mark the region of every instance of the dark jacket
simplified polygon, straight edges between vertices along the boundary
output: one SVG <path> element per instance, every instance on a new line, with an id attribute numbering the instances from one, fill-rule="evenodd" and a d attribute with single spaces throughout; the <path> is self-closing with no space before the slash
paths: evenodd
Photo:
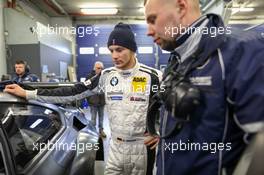
<path id="1" fill-rule="evenodd" d="M 209 58 L 204 64 L 190 73 L 189 77 L 193 84 L 197 86 L 202 92 L 202 99 L 201 104 L 193 115 L 190 116 L 190 121 L 186 122 L 179 133 L 165 139 L 161 139 L 157 159 L 157 175 L 221 175 L 224 171 L 228 175 L 232 174 L 237 162 L 246 146 L 247 135 L 258 131 L 264 124 L 264 110 L 263 106 L 264 102 L 264 39 L 257 36 L 253 33 L 249 32 L 240 33 L 233 30 L 231 34 L 218 34 L 214 37 L 203 34 L 198 46 L 202 52 L 195 58 L 198 60 Z M 168 133 L 180 120 L 172 117 L 166 112 L 162 118 L 161 135 Z M 206 17 L 209 21 L 206 27 L 208 28 L 217 27 L 215 28 L 224 27 L 221 17 L 210 14 Z M 189 60 L 194 58 L 188 57 L 180 66 L 184 66 Z"/>
<path id="2" fill-rule="evenodd" d="M 87 100 L 89 104 L 89 105 L 94 106 L 101 106 L 105 105 L 105 98 L 104 94 L 96 94 L 94 95 L 93 95 L 87 98 Z M 90 84 L 89 87 L 89 89 L 95 89 L 93 88 L 97 87 L 98 83 L 99 83 L 100 75 L 98 76 L 96 76 L 96 74 L 94 70 L 88 74 L 86 78 L 86 80 L 88 80 L 92 78 L 93 78 L 91 86 Z M 92 77 L 96 77 L 94 78 Z"/>
<path id="3" fill-rule="evenodd" d="M 14 81 L 18 83 L 34 82 L 38 82 L 40 81 L 37 75 L 29 73 L 25 73 L 22 77 L 20 77 L 17 75 L 11 80 Z"/>

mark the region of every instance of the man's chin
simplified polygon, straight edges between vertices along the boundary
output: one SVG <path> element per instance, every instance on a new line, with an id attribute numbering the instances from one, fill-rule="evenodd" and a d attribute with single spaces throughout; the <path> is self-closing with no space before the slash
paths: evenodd
<path id="1" fill-rule="evenodd" d="M 171 52 L 172 50 L 173 52 L 175 48 L 171 47 L 165 46 L 160 45 L 161 49 L 167 51 Z"/>
<path id="2" fill-rule="evenodd" d="M 162 50 L 169 51 L 170 52 L 175 50 L 176 46 L 174 42 L 165 42 L 159 45 Z"/>
<path id="3" fill-rule="evenodd" d="M 115 64 L 115 67 L 119 69 L 123 67 L 123 65 L 121 64 Z"/>

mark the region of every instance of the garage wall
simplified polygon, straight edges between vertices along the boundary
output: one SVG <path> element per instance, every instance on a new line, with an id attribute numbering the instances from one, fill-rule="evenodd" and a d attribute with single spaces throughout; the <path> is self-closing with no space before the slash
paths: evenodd
<path id="1" fill-rule="evenodd" d="M 49 73 L 54 73 L 59 76 L 60 76 L 60 62 L 64 62 L 71 66 L 72 62 L 72 55 L 68 53 L 63 52 L 49 46 L 45 45 L 41 43 L 40 46 L 40 59 L 41 57 L 40 63 L 41 67 L 40 71 L 41 69 L 42 71 L 43 65 L 46 65 L 48 69 Z"/>
<path id="2" fill-rule="evenodd" d="M 0 0 L 0 63 L 1 61 L 0 68 L 0 78 L 4 73 L 5 75 L 7 71 L 6 62 L 5 46 L 4 35 L 4 18 L 3 14 L 4 0 Z"/>
<path id="3" fill-rule="evenodd" d="M 33 33 L 32 29 L 37 27 L 36 22 L 36 20 L 29 17 L 13 9 L 9 8 L 5 8 L 4 10 L 5 22 L 5 30 L 7 31 L 7 35 L 6 38 L 7 44 L 13 45 L 18 44 L 38 44 L 38 40 L 37 35 Z"/>

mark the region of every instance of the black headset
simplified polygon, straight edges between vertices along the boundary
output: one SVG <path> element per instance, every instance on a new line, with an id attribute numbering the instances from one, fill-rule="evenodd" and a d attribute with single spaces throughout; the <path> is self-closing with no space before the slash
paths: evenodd
<path id="1" fill-rule="evenodd" d="M 196 52 L 181 65 L 177 60 L 179 60 L 179 54 L 175 53 L 172 53 L 168 67 L 165 71 L 161 85 L 164 87 L 163 91 L 159 90 L 159 92 L 152 97 L 147 116 L 147 128 L 149 133 L 153 135 L 158 135 L 155 127 L 157 115 L 157 110 L 163 105 L 173 118 L 176 118 L 178 122 L 175 124 L 174 128 L 159 137 L 162 138 L 167 138 L 180 132 L 184 124 L 190 120 L 190 115 L 194 113 L 196 109 L 201 103 L 201 92 L 197 86 L 193 85 L 190 81 L 188 76 L 190 72 L 199 66 L 203 64 L 205 60 L 201 61 L 197 59 L 199 51 Z"/>
<path id="2" fill-rule="evenodd" d="M 30 71 L 30 67 L 27 63 L 27 62 L 23 60 L 18 60 L 20 61 L 16 61 L 15 64 L 23 64 L 25 68 L 25 73 L 29 73 Z M 14 72 L 16 72 L 15 67 L 14 65 Z"/>
<path id="3" fill-rule="evenodd" d="M 193 64 L 196 60 L 191 58 L 189 62 L 190 63 L 185 64 L 186 66 L 179 65 L 178 63 L 173 63 L 171 68 L 169 67 L 170 70 L 164 75 L 165 79 L 164 79 L 162 84 L 165 88 L 165 91 L 161 92 L 157 94 L 164 104 L 167 111 L 170 111 L 171 115 L 175 118 L 179 118 L 183 120 L 187 120 L 188 115 L 194 111 L 196 107 L 200 104 L 200 92 L 198 88 L 191 83 L 188 77 L 189 72 L 193 69 L 193 67 L 192 69 Z M 176 69 L 175 71 L 175 67 L 177 67 Z"/>

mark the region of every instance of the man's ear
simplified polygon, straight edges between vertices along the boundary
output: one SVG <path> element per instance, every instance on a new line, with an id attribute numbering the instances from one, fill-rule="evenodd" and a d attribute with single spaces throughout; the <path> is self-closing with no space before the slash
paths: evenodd
<path id="1" fill-rule="evenodd" d="M 188 0 L 175 0 L 178 11 L 179 15 L 180 13 L 180 18 L 181 18 L 186 15 L 189 4 Z"/>

